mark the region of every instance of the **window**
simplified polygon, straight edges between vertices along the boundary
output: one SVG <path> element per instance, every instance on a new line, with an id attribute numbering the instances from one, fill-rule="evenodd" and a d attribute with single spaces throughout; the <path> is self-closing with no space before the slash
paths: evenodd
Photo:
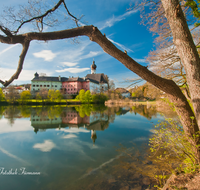
<path id="1" fill-rule="evenodd" d="M 57 87 L 57 85 L 54 86 Z"/>
<path id="2" fill-rule="evenodd" d="M 47 85 L 48 88 L 50 85 Z"/>
<path id="3" fill-rule="evenodd" d="M 35 85 L 32 86 L 35 87 Z"/>
<path id="4" fill-rule="evenodd" d="M 36 85 L 36 87 L 39 87 L 39 85 Z"/>
<path id="5" fill-rule="evenodd" d="M 46 85 L 43 86 L 46 87 Z"/>
<path id="6" fill-rule="evenodd" d="M 39 86 L 42 87 L 42 85 Z"/>

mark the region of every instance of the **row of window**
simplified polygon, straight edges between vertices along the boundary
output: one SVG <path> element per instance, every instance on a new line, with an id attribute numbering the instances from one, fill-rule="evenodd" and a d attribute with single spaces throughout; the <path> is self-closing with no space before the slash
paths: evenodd
<path id="1" fill-rule="evenodd" d="M 61 87 L 73 87 L 74 86 L 75 87 L 77 85 L 64 85 Z M 80 85 L 79 85 L 77 86 L 82 86 Z M 86 86 L 87 88 L 87 85 Z"/>
<path id="2" fill-rule="evenodd" d="M 57 118 L 56 118 L 54 119 L 34 119 L 31 121 L 49 121 L 52 120 L 50 121 L 57 120 Z"/>
<path id="3" fill-rule="evenodd" d="M 50 85 L 33 85 L 33 87 L 50 87 Z M 53 86 L 55 85 L 51 85 L 51 87 L 57 87 L 57 85 Z"/>

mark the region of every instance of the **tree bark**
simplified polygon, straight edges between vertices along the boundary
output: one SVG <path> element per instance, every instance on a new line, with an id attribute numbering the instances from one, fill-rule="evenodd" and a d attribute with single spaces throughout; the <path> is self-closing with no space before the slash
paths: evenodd
<path id="1" fill-rule="evenodd" d="M 191 96 L 192 103 L 198 126 L 200 126 L 200 61 L 198 53 L 192 37 L 182 10 L 178 0 L 161 0 L 164 8 L 166 17 L 170 26 L 173 36 L 173 40 L 176 47 L 182 63 L 186 72 L 186 77 L 190 92 Z"/>

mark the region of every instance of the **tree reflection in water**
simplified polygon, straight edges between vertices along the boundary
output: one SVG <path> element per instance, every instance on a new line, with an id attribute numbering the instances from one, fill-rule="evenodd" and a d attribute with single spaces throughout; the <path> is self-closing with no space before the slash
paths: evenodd
<path id="1" fill-rule="evenodd" d="M 24 106 L 19 107 L 15 106 L 9 107 L 2 107 L 0 110 L 0 114 L 4 116 L 12 124 L 14 123 L 16 118 L 26 118 L 30 117 L 32 127 L 34 132 L 37 133 L 51 129 L 56 129 L 61 130 L 65 128 L 76 129 L 82 128 L 91 131 L 91 143 L 98 143 L 98 135 L 99 131 L 103 131 L 108 129 L 109 125 L 115 121 L 116 117 L 120 117 L 128 113 L 136 115 L 138 114 L 142 117 L 146 118 L 149 120 L 158 114 L 158 109 L 154 106 L 141 105 L 123 108 L 117 107 L 110 107 L 91 105 L 87 104 L 73 107 L 51 106 L 41 107 L 32 107 Z M 163 165 L 159 163 L 156 166 L 151 158 L 147 157 L 148 153 L 148 146 L 139 145 L 144 149 L 136 150 L 134 143 L 132 148 L 126 148 L 122 145 L 118 148 L 119 154 L 96 168 L 88 168 L 87 172 L 74 183 L 69 185 L 68 189 L 78 190 L 81 189 L 96 189 L 94 190 L 103 189 L 131 189 L 140 190 L 149 188 L 149 189 L 153 188 L 154 181 L 152 175 L 161 168 L 168 167 L 167 165 Z M 159 111 L 164 114 L 166 109 L 165 109 Z"/>

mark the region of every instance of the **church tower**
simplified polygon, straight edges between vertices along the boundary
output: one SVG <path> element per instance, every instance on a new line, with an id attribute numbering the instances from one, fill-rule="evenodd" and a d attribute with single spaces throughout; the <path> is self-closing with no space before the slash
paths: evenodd
<path id="1" fill-rule="evenodd" d="M 93 58 L 93 64 L 91 66 L 91 74 L 96 74 L 96 69 L 97 67 Z"/>

